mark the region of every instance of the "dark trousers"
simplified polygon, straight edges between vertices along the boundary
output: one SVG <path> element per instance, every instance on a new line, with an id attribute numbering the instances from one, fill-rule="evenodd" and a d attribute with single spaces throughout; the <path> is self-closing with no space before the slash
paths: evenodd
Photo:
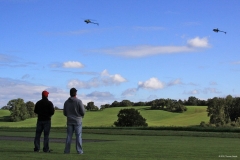
<path id="1" fill-rule="evenodd" d="M 40 149 L 40 138 L 43 131 L 44 131 L 44 141 L 43 145 L 44 143 L 43 151 L 46 152 L 49 150 L 49 137 L 51 125 L 51 121 L 37 121 L 36 132 L 35 136 L 34 143 L 35 146 L 34 151 L 39 151 Z"/>

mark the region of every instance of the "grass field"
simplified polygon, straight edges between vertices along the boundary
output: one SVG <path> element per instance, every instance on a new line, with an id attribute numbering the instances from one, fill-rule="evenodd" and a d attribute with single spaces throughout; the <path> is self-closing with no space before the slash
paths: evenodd
<path id="1" fill-rule="evenodd" d="M 201 121 L 209 122 L 209 118 L 206 111 L 207 106 L 187 106 L 188 110 L 183 113 L 173 113 L 165 111 L 159 110 L 149 110 L 149 107 L 143 106 L 145 107 L 130 107 L 139 110 L 140 114 L 146 119 L 149 126 L 184 126 L 199 125 Z M 114 121 L 116 121 L 119 110 L 124 107 L 117 107 L 115 108 L 108 108 L 102 111 L 93 111 L 87 112 L 83 120 L 83 126 L 92 127 L 108 127 L 113 125 Z M 9 116 L 10 112 L 7 110 L 0 110 L 0 127 L 35 127 L 36 123 L 36 118 L 27 119 L 27 120 L 19 122 L 6 122 L 3 117 Z M 64 127 L 66 124 L 66 117 L 64 117 L 61 110 L 57 110 L 52 118 L 52 127 Z"/>
<path id="2" fill-rule="evenodd" d="M 79 159 L 96 160 L 94 159 L 105 160 L 118 160 L 147 159 L 152 160 L 163 159 L 170 160 L 168 159 L 193 160 L 197 159 L 212 160 L 222 158 L 232 158 L 236 159 L 239 158 L 240 149 L 239 140 L 239 133 L 227 133 L 219 134 L 215 132 L 211 132 L 207 134 L 204 132 L 199 132 L 163 131 L 154 131 L 155 135 L 152 134 L 153 131 L 147 130 L 143 131 L 131 130 L 119 130 L 116 132 L 110 134 L 104 130 L 98 135 L 97 130 L 87 129 L 83 131 L 83 139 L 95 139 L 106 140 L 108 141 L 83 143 L 84 155 L 76 155 L 75 146 L 74 142 L 72 143 L 71 154 L 67 155 L 63 154 L 64 143 L 50 143 L 50 147 L 55 151 L 51 153 L 33 153 L 33 141 L 34 131 L 31 129 L 20 129 L 22 128 L 14 129 L 0 129 L 0 136 L 4 135 L 13 136 L 32 137 L 32 141 L 12 141 L 0 140 L 1 145 L 0 152 L 1 159 L 6 159 L 10 160 L 21 159 L 27 160 L 34 159 L 42 159 L 51 160 L 55 159 L 62 160 L 70 159 L 72 160 Z M 53 129 L 50 136 L 52 138 L 65 138 L 66 134 L 64 129 Z M 228 138 L 224 137 L 228 134 Z"/>
<path id="3" fill-rule="evenodd" d="M 149 110 L 149 107 L 136 107 L 147 121 L 150 127 L 144 128 L 121 128 L 111 127 L 117 119 L 117 114 L 122 107 L 113 108 L 109 108 L 102 111 L 98 111 L 86 112 L 83 122 L 84 126 L 83 131 L 83 139 L 104 140 L 100 142 L 87 142 L 83 144 L 84 154 L 80 155 L 76 154 L 74 140 L 72 143 L 71 154 L 67 155 L 63 153 L 64 147 L 64 143 L 50 142 L 50 148 L 54 150 L 52 153 L 33 153 L 33 141 L 35 133 L 35 126 L 37 119 L 34 118 L 19 122 L 6 122 L 6 118 L 10 115 L 8 110 L 0 110 L 0 137 L 11 136 L 10 140 L 0 139 L 0 159 L 17 160 L 15 159 L 30 160 L 34 159 L 39 160 L 73 160 L 77 159 L 96 160 L 140 160 L 138 159 L 147 160 L 172 160 L 193 160 L 201 159 L 205 160 L 224 159 L 238 159 L 240 156 L 240 146 L 239 144 L 240 136 L 238 128 L 211 128 L 195 127 L 202 121 L 208 122 L 209 118 L 207 114 L 205 106 L 189 106 L 187 112 L 181 113 L 174 113 L 158 110 Z M 66 136 L 66 117 L 63 116 L 62 111 L 57 111 L 52 118 L 52 127 L 50 135 L 50 140 L 56 138 L 60 138 L 64 140 Z M 30 140 L 20 141 L 14 140 L 14 137 L 30 137 Z"/>

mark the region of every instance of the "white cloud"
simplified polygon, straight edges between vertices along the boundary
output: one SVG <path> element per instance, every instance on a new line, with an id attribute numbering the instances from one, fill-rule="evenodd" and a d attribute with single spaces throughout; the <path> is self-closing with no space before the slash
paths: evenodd
<path id="1" fill-rule="evenodd" d="M 137 88 L 130 88 L 126 90 L 122 93 L 122 96 L 132 96 L 136 94 L 137 90 Z"/>
<path id="2" fill-rule="evenodd" d="M 6 105 L 10 100 L 20 98 L 24 99 L 26 101 L 33 101 L 34 103 L 41 98 L 41 92 L 49 87 L 42 85 L 36 85 L 29 83 L 27 83 L 23 81 L 15 80 L 7 78 L 0 78 L 0 105 Z"/>
<path id="3" fill-rule="evenodd" d="M 191 91 L 184 91 L 184 94 L 191 94 L 189 95 L 202 94 L 200 93 L 207 94 L 212 93 L 217 94 L 222 93 L 215 88 L 205 88 L 203 89 L 195 89 Z"/>
<path id="4" fill-rule="evenodd" d="M 217 93 L 217 94 L 222 92 L 219 91 L 215 88 L 205 88 L 203 91 L 203 93 L 207 93 L 205 94 L 210 93 Z"/>
<path id="5" fill-rule="evenodd" d="M 6 105 L 10 100 L 15 99 L 21 98 L 22 99 L 26 102 L 31 100 L 34 104 L 35 103 L 42 98 L 41 94 L 43 90 L 45 90 L 49 91 L 49 95 L 48 99 L 54 104 L 52 105 L 62 108 L 65 101 L 70 97 L 69 92 L 69 90 L 66 91 L 62 89 L 54 87 L 42 85 L 38 85 L 8 78 L 1 78 L 0 76 L 0 108 Z M 78 90 L 77 97 L 82 100 L 82 101 L 85 105 L 89 102 L 93 100 L 95 105 L 99 106 L 102 104 L 110 103 L 114 100 L 114 96 L 111 93 L 107 92 L 98 92 L 96 91 L 92 93 L 88 94 L 81 94 L 81 90 Z"/>
<path id="6" fill-rule="evenodd" d="M 99 99 L 112 99 L 114 96 L 109 92 L 102 92 L 96 91 L 94 92 L 93 92 L 89 94 L 85 95 L 88 97 L 90 97 L 96 99 L 96 98 Z"/>
<path id="7" fill-rule="evenodd" d="M 117 55 L 127 57 L 138 57 L 136 58 L 142 57 L 155 55 L 164 54 L 184 53 L 188 52 L 192 52 L 196 51 L 200 48 L 204 48 L 209 47 L 209 45 L 207 37 L 202 38 L 196 37 L 187 41 L 187 45 L 183 46 L 155 46 L 149 45 L 129 46 L 121 46 L 113 48 L 103 49 L 94 50 L 93 52 L 99 52 L 113 55 Z"/>
<path id="8" fill-rule="evenodd" d="M 70 73 L 80 75 L 98 75 L 98 73 L 96 72 L 81 72 L 77 71 L 76 73 L 76 71 L 62 70 L 51 70 L 55 72 L 66 73 Z"/>
<path id="9" fill-rule="evenodd" d="M 64 68 L 80 68 L 84 67 L 82 63 L 75 61 L 67 61 L 69 62 L 64 62 L 63 65 Z"/>
<path id="10" fill-rule="evenodd" d="M 164 87 L 164 83 L 157 79 L 158 78 L 152 77 L 154 78 L 151 78 L 148 80 L 144 82 L 139 81 L 138 83 L 138 87 L 140 88 L 149 89 L 157 90 L 155 89 L 163 89 Z"/>
<path id="11" fill-rule="evenodd" d="M 208 41 L 207 37 L 201 38 L 198 37 L 191 39 L 187 41 L 187 44 L 191 47 L 204 48 L 209 47 Z"/>
<path id="12" fill-rule="evenodd" d="M 88 81 L 73 80 L 71 80 L 68 84 L 68 88 L 76 87 L 79 88 L 97 88 L 95 87 L 105 86 L 118 85 L 122 83 L 127 81 L 126 79 L 119 74 L 110 75 L 107 70 L 104 70 L 100 75 L 99 77 L 95 77 L 91 79 Z"/>
<path id="13" fill-rule="evenodd" d="M 73 88 L 71 87 L 80 88 L 93 88 L 93 87 L 95 88 L 100 86 L 101 85 L 101 81 L 97 78 L 92 78 L 91 80 L 87 81 L 81 81 L 76 79 L 74 80 L 70 80 L 72 81 L 68 82 L 68 88 Z"/>
<path id="14" fill-rule="evenodd" d="M 120 75 L 119 74 L 111 75 L 110 75 L 106 69 L 101 73 L 101 76 L 104 80 L 105 81 L 108 83 L 110 83 L 119 84 L 128 81 Z"/>
<path id="15" fill-rule="evenodd" d="M 188 91 L 184 91 L 184 94 L 188 94 L 193 95 L 201 93 L 199 92 L 201 91 L 194 89 L 196 90 Z"/>
<path id="16" fill-rule="evenodd" d="M 118 47 L 111 49 L 107 49 L 100 51 L 103 52 L 104 52 L 108 54 L 118 55 L 128 57 L 142 57 L 154 55 L 161 54 L 168 54 L 182 52 L 186 52 L 193 51 L 193 49 L 186 46 L 158 46 L 142 45 L 142 46 L 124 47 Z"/>
<path id="17" fill-rule="evenodd" d="M 168 86 L 178 85 L 179 84 L 183 84 L 180 79 L 175 79 L 177 80 L 174 80 L 168 83 Z"/>

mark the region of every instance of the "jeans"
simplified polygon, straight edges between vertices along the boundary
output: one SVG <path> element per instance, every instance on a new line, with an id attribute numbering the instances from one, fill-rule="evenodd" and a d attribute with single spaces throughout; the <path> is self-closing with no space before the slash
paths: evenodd
<path id="1" fill-rule="evenodd" d="M 71 143 L 73 133 L 75 130 L 76 142 L 76 150 L 78 154 L 83 154 L 82 141 L 82 123 L 78 125 L 69 125 L 68 123 L 67 128 L 67 136 L 66 140 L 64 153 L 70 153 Z"/>
<path id="2" fill-rule="evenodd" d="M 44 131 L 44 141 L 43 145 L 44 143 L 43 151 L 45 152 L 49 151 L 49 137 L 51 125 L 51 121 L 37 121 L 36 132 L 35 136 L 34 143 L 35 146 L 34 151 L 39 151 L 40 149 L 40 138 L 43 131 Z"/>

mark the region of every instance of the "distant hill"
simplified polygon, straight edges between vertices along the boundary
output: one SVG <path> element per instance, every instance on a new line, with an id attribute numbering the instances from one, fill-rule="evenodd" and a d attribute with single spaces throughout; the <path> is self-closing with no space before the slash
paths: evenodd
<path id="1" fill-rule="evenodd" d="M 99 127 L 103 126 L 105 127 L 112 126 L 117 119 L 117 115 L 120 109 L 127 108 L 134 108 L 138 110 L 143 117 L 147 120 L 148 126 L 184 126 L 199 125 L 201 121 L 209 122 L 209 118 L 206 111 L 207 106 L 187 106 L 187 111 L 183 113 L 175 113 L 159 110 L 150 110 L 151 107 L 143 106 L 141 107 L 121 107 L 107 108 L 102 111 L 87 111 L 83 120 L 83 126 L 90 127 Z M 37 118 L 28 119 L 24 121 L 18 122 L 6 122 L 6 118 L 11 114 L 8 110 L 0 110 L 0 127 L 35 127 Z M 56 110 L 55 114 L 52 118 L 52 127 L 62 127 L 66 126 L 66 117 L 64 117 L 62 110 Z"/>

